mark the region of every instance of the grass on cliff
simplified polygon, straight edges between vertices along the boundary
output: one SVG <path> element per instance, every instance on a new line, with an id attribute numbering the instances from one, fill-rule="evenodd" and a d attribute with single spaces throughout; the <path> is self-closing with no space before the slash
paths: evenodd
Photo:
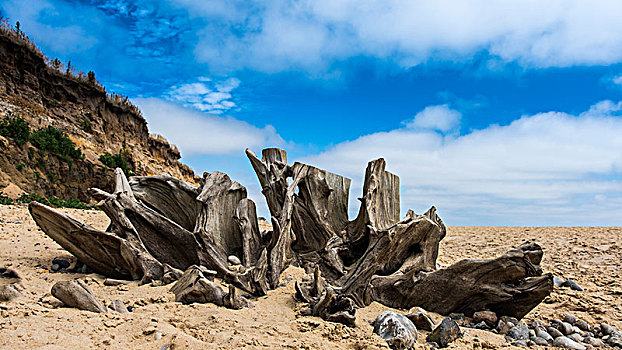
<path id="1" fill-rule="evenodd" d="M 0 205 L 23 204 L 27 204 L 34 201 L 38 202 L 42 204 L 58 208 L 92 209 L 97 209 L 96 207 L 90 206 L 85 203 L 73 198 L 66 200 L 61 199 L 54 196 L 47 197 L 47 198 L 34 193 L 25 194 L 14 200 L 4 195 L 0 194 Z"/>
<path id="2" fill-rule="evenodd" d="M 20 146 L 30 141 L 32 145 L 38 148 L 40 152 L 49 152 L 57 155 L 67 162 L 71 164 L 73 159 L 84 159 L 81 149 L 76 147 L 75 143 L 68 137 L 66 133 L 52 126 L 45 127 L 32 132 L 27 122 L 20 116 L 15 116 L 9 112 L 0 122 L 0 135 L 11 139 Z"/>

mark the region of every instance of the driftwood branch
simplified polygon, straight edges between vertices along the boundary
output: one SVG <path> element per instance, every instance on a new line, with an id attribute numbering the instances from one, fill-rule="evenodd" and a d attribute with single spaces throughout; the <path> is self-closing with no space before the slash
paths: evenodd
<path id="1" fill-rule="evenodd" d="M 420 307 L 444 314 L 459 312 L 468 314 L 485 309 L 504 315 L 521 318 L 547 296 L 553 287 L 551 275 L 543 275 L 539 266 L 542 256 L 542 249 L 535 243 L 527 243 L 495 259 L 467 259 L 444 269 L 436 270 L 439 243 L 448 233 L 434 206 L 421 216 L 409 210 L 400 220 L 399 177 L 387 171 L 384 159 L 372 160 L 366 168 L 359 212 L 354 221 L 347 220 L 350 179 L 304 163 L 288 164 L 285 150 L 270 148 L 263 150 L 261 160 L 250 149 L 245 152 L 256 174 L 271 215 L 272 231 L 263 233 L 259 230 L 256 204 L 248 198 L 246 189 L 222 172 L 205 173 L 197 188 L 169 176 L 132 177 L 129 182 L 119 168 L 115 173 L 115 191 L 111 194 L 94 188 L 90 191 L 112 223 L 106 231 L 97 230 L 53 209 L 37 203 L 31 203 L 30 211 L 37 224 L 51 237 L 95 271 L 108 277 L 122 279 L 161 280 L 165 283 L 176 281 L 171 290 L 182 303 L 207 302 L 232 308 L 247 307 L 248 301 L 237 294 L 236 287 L 256 295 L 262 295 L 279 286 L 281 273 L 291 264 L 303 267 L 309 275 L 296 283 L 296 298 L 309 306 L 304 313 L 354 326 L 356 309 L 375 301 L 397 308 Z M 224 289 L 215 278 L 224 280 L 229 286 Z"/>

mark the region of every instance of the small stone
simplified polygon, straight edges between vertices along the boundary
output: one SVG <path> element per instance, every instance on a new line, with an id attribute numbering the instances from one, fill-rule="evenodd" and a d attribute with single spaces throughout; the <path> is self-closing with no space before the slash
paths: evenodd
<path id="1" fill-rule="evenodd" d="M 485 321 L 480 321 L 480 322 L 474 325 L 473 328 L 475 329 L 479 329 L 486 330 L 491 328 L 486 324 L 486 322 Z"/>
<path id="2" fill-rule="evenodd" d="M 64 259 L 56 258 L 52 260 L 52 264 L 54 265 L 54 264 L 59 266 L 59 268 L 64 268 L 66 269 L 70 267 L 71 263 Z"/>
<path id="3" fill-rule="evenodd" d="M 572 290 L 581 291 L 583 291 L 583 287 L 582 289 L 578 284 L 571 280 L 567 280 L 560 286 L 564 287 L 568 287 Z"/>
<path id="4" fill-rule="evenodd" d="M 564 322 L 562 322 L 560 330 L 564 335 L 569 335 L 574 333 L 574 331 L 573 327 L 570 323 Z"/>
<path id="5" fill-rule="evenodd" d="M 417 329 L 411 320 L 405 316 L 391 311 L 384 311 L 378 316 L 374 322 L 374 332 L 386 341 L 390 348 L 404 350 L 411 349 L 417 340 Z"/>
<path id="6" fill-rule="evenodd" d="M 554 338 L 547 332 L 544 330 L 539 328 L 537 329 L 536 330 L 536 337 L 542 338 L 543 339 L 547 342 L 552 342 Z"/>
<path id="7" fill-rule="evenodd" d="M 563 322 L 566 322 L 572 325 L 574 325 L 577 320 L 575 316 L 572 314 L 566 314 L 563 319 Z"/>
<path id="8" fill-rule="evenodd" d="M 564 335 L 557 329 L 553 327 L 548 327 L 547 330 L 548 333 L 554 338 L 560 337 Z"/>
<path id="9" fill-rule="evenodd" d="M 615 347 L 622 348 L 622 335 L 620 335 L 613 333 L 607 340 L 607 344 L 613 347 Z"/>
<path id="10" fill-rule="evenodd" d="M 606 335 L 610 335 L 613 333 L 614 329 L 613 327 L 606 323 L 602 323 L 601 322 L 600 327 L 602 334 Z"/>
<path id="11" fill-rule="evenodd" d="M 591 346 L 598 347 L 602 347 L 606 344 L 600 339 L 599 339 L 592 337 L 585 337 L 583 341 L 586 344 L 593 345 Z"/>
<path id="12" fill-rule="evenodd" d="M 61 267 L 57 264 L 53 264 L 50 269 L 53 272 L 57 272 L 60 268 Z"/>
<path id="13" fill-rule="evenodd" d="M 555 338 L 555 339 L 553 343 L 554 346 L 561 347 L 569 349 L 578 350 L 586 350 L 585 346 L 567 337 L 563 336 Z"/>
<path id="14" fill-rule="evenodd" d="M 529 330 L 526 325 L 522 324 L 518 324 L 510 329 L 505 336 L 507 341 L 512 339 L 517 340 L 528 340 L 529 338 Z"/>
<path id="15" fill-rule="evenodd" d="M 426 341 L 429 342 L 433 342 L 437 343 L 441 347 L 446 347 L 446 346 L 462 336 L 462 333 L 457 323 L 450 317 L 446 317 L 439 326 L 438 326 L 427 336 Z"/>
<path id="16" fill-rule="evenodd" d="M 227 258 L 229 263 L 233 265 L 241 265 L 241 261 L 240 260 L 237 256 L 233 255 L 231 255 Z"/>
<path id="17" fill-rule="evenodd" d="M 491 311 L 478 311 L 480 312 L 475 312 L 473 315 L 473 319 L 475 323 L 478 323 L 484 321 L 489 327 L 493 327 L 497 324 L 498 320 L 497 314 Z"/>
<path id="18" fill-rule="evenodd" d="M 452 313 L 448 316 L 452 319 L 456 321 L 463 320 L 465 319 L 465 317 L 463 313 Z"/>
<path id="19" fill-rule="evenodd" d="M 580 329 L 587 332 L 591 331 L 591 327 L 586 321 L 581 319 L 577 319 L 574 325 L 578 327 Z"/>
<path id="20" fill-rule="evenodd" d="M 580 334 L 576 333 L 572 333 L 574 334 L 568 335 L 568 338 L 580 343 L 583 342 L 584 339 L 583 338 Z"/>
<path id="21" fill-rule="evenodd" d="M 160 340 L 162 337 L 162 333 L 160 332 L 156 332 L 154 336 L 155 341 L 156 340 Z"/>
<path id="22" fill-rule="evenodd" d="M 554 286 L 558 288 L 562 287 L 562 286 L 565 281 L 564 279 L 557 277 L 553 277 Z"/>
<path id="23" fill-rule="evenodd" d="M 512 346 L 518 346 L 527 347 L 528 345 L 526 340 L 518 340 L 511 343 Z"/>
<path id="24" fill-rule="evenodd" d="M 419 307 L 415 307 L 409 311 L 409 313 L 405 315 L 408 318 L 414 323 L 417 328 L 422 330 L 429 331 L 433 331 L 435 324 L 425 310 Z"/>
<path id="25" fill-rule="evenodd" d="M 515 324 L 511 322 L 502 319 L 498 321 L 497 330 L 499 333 L 500 334 L 506 334 L 511 328 L 515 326 Z"/>
<path id="26" fill-rule="evenodd" d="M 144 335 L 148 335 L 153 334 L 156 330 L 157 329 L 153 326 L 149 326 L 143 330 L 143 333 Z"/>
<path id="27" fill-rule="evenodd" d="M 535 344 L 543 346 L 545 346 L 549 344 L 548 341 L 543 338 L 539 337 L 535 337 L 533 340 Z"/>
<path id="28" fill-rule="evenodd" d="M 534 337 L 536 336 L 535 331 L 536 330 L 531 329 L 530 328 L 529 333 L 530 338 Z"/>

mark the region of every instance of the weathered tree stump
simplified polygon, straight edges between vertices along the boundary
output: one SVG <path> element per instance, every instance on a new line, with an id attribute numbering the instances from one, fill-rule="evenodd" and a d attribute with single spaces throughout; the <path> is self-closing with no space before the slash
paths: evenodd
<path id="1" fill-rule="evenodd" d="M 140 279 L 142 283 L 158 280 L 168 283 L 178 280 L 171 290 L 181 302 L 209 302 L 232 308 L 244 307 L 248 301 L 236 295 L 236 287 L 258 296 L 278 287 L 281 274 L 291 263 L 303 267 L 309 275 L 296 283 L 296 297 L 310 306 L 304 313 L 354 326 L 356 309 L 375 301 L 397 308 L 419 307 L 444 314 L 459 312 L 468 314 L 485 309 L 504 315 L 521 318 L 549 294 L 553 287 L 551 275 L 543 275 L 539 266 L 542 256 L 542 249 L 535 243 L 526 243 L 495 259 L 467 259 L 441 270 L 436 269 L 439 243 L 447 234 L 445 226 L 433 207 L 421 216 L 410 211 L 400 220 L 399 177 L 387 171 L 384 159 L 370 161 L 365 173 L 359 213 L 353 221 L 348 220 L 349 179 L 303 163 L 288 164 L 285 150 L 271 148 L 263 150 L 261 160 L 249 149 L 246 154 L 258 178 L 271 215 L 272 231 L 260 233 L 255 203 L 246 197 L 246 189 L 222 172 L 205 173 L 197 188 L 169 176 L 133 177 L 128 181 L 120 169 L 115 170 L 116 186 L 112 195 L 96 188 L 90 191 L 111 221 L 106 231 L 97 230 L 53 209 L 34 202 L 29 207 L 33 217 L 43 231 L 95 271 L 111 278 L 124 279 Z M 224 279 L 230 286 L 226 292 L 213 277 Z M 227 258 L 232 255 L 241 259 L 230 267 Z"/>

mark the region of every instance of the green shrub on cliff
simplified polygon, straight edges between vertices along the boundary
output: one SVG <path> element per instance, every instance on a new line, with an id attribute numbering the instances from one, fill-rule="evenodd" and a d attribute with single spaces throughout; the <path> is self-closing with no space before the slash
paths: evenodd
<path id="1" fill-rule="evenodd" d="M 24 144 L 29 141 L 30 135 L 30 130 L 28 125 L 26 121 L 22 118 L 18 116 L 14 116 L 9 112 L 8 115 L 4 117 L 2 121 L 0 121 L 0 134 L 4 137 L 13 139 L 20 146 Z"/>
<path id="2" fill-rule="evenodd" d="M 99 160 L 106 166 L 113 169 L 117 168 L 121 168 L 123 172 L 124 172 L 126 176 L 130 176 L 134 174 L 133 170 L 128 163 L 124 158 L 123 154 L 119 153 L 114 155 L 107 152 L 100 156 Z"/>
<path id="3" fill-rule="evenodd" d="M 66 159 L 84 159 L 84 155 L 82 153 L 80 148 L 76 148 L 74 142 L 70 140 L 64 132 L 49 125 L 48 127 L 40 129 L 31 134 L 30 139 L 31 143 L 42 151 L 53 153 Z"/>

